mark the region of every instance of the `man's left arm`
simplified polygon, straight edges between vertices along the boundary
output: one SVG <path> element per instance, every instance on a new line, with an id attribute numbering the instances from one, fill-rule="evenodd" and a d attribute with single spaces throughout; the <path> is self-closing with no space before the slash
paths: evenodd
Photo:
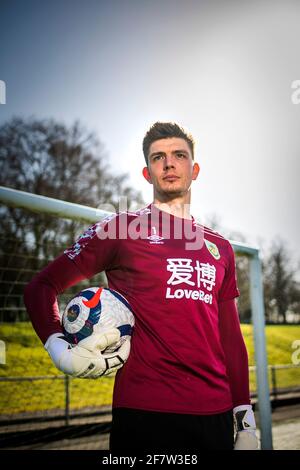
<path id="1" fill-rule="evenodd" d="M 221 301 L 219 304 L 219 322 L 220 338 L 224 352 L 227 371 L 233 402 L 233 410 L 237 433 L 235 444 L 235 450 L 253 450 L 257 448 L 257 439 L 255 433 L 256 428 L 254 415 L 250 401 L 249 381 L 248 360 L 248 356 L 244 340 L 241 331 L 237 307 L 235 299 Z"/>

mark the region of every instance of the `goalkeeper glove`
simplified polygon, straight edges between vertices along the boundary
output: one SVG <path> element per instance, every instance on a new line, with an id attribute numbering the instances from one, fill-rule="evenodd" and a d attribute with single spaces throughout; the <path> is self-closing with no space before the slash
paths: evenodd
<path id="1" fill-rule="evenodd" d="M 96 378 L 104 375 L 108 375 L 123 366 L 129 356 L 130 348 L 130 338 L 126 339 L 125 341 L 117 351 L 108 353 L 104 351 L 106 348 L 118 342 L 120 338 L 120 333 L 118 329 L 113 328 L 100 334 L 94 334 L 82 340 L 76 345 L 70 344 L 65 336 L 61 333 L 54 333 L 49 337 L 44 346 L 56 367 L 64 373 L 73 377 L 88 378 Z"/>
<path id="2" fill-rule="evenodd" d="M 256 427 L 254 414 L 251 405 L 241 405 L 234 408 L 233 411 L 234 419 L 237 433 L 235 441 L 234 450 L 256 450 L 258 447 L 258 442 L 255 431 L 256 431 Z"/>

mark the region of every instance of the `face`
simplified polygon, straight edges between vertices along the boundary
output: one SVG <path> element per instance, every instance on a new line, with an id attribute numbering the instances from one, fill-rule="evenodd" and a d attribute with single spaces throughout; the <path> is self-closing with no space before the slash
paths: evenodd
<path id="1" fill-rule="evenodd" d="M 184 139 L 175 137 L 158 140 L 152 143 L 149 150 L 148 163 L 148 167 L 143 168 L 143 174 L 149 183 L 153 184 L 154 188 L 154 195 L 164 200 L 167 198 L 184 197 L 189 191 L 191 186 L 191 182 L 197 178 L 199 171 L 199 165 L 192 160 L 192 154 L 188 144 Z"/>

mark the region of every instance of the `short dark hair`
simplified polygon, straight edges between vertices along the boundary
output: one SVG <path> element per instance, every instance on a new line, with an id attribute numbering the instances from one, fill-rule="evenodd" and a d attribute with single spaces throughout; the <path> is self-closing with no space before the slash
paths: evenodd
<path id="1" fill-rule="evenodd" d="M 157 140 L 176 137 L 184 139 L 188 144 L 192 154 L 192 159 L 194 159 L 194 146 L 195 142 L 191 134 L 190 134 L 175 122 L 155 122 L 150 128 L 145 135 L 143 142 L 143 150 L 145 161 L 148 166 L 148 162 L 149 150 L 152 143 Z"/>

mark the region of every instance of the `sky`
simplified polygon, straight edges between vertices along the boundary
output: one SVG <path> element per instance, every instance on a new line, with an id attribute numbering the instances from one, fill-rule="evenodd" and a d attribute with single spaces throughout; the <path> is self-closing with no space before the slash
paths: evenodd
<path id="1" fill-rule="evenodd" d="M 300 99 L 295 99 L 295 91 L 292 87 L 300 77 L 300 2 L 296 0 L 277 1 L 237 0 L 220 1 L 208 0 L 143 0 L 85 0 L 0 0 L 0 79 L 6 83 L 6 104 L 0 104 L 0 125 L 13 116 L 53 118 L 68 125 L 79 119 L 86 128 L 94 132 L 103 143 L 112 169 L 116 172 L 128 172 L 132 186 L 141 190 L 146 204 L 152 201 L 152 187 L 140 176 L 143 165 L 142 142 L 145 133 L 154 121 L 175 121 L 190 131 L 196 140 L 196 158 L 202 170 L 192 189 L 192 214 L 205 223 L 214 216 L 227 231 L 241 232 L 249 243 L 267 246 L 278 238 L 283 239 L 294 260 L 300 259 L 299 233 Z"/>

